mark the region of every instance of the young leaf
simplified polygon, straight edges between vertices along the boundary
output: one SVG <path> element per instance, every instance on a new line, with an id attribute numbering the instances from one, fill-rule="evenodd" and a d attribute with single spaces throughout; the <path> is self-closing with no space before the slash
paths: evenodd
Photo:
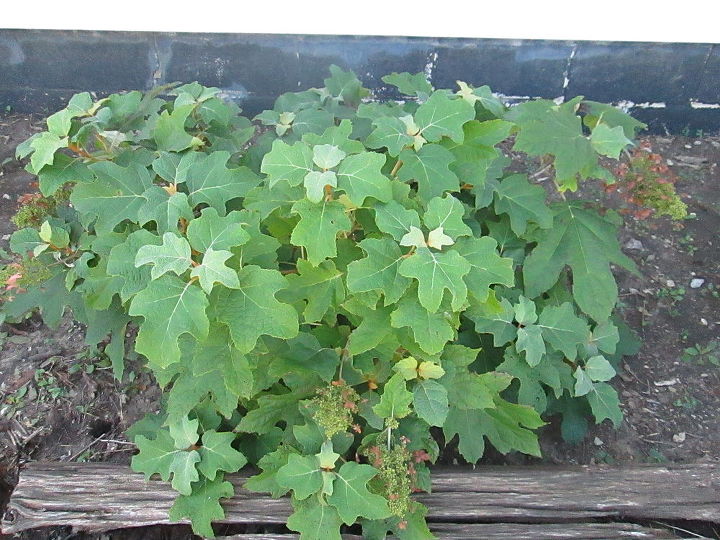
<path id="1" fill-rule="evenodd" d="M 186 239 L 174 233 L 168 232 L 162 236 L 162 245 L 158 246 L 154 245 L 148 245 L 140 247 L 135 258 L 135 266 L 138 267 L 148 264 L 152 264 L 151 277 L 154 281 L 169 271 L 179 275 L 183 274 L 191 265 L 191 249 Z"/>
<path id="2" fill-rule="evenodd" d="M 410 405 L 413 400 L 413 394 L 407 390 L 405 378 L 398 372 L 385 383 L 384 390 L 379 403 L 373 407 L 373 411 L 379 416 L 383 418 L 402 418 L 411 413 Z"/>

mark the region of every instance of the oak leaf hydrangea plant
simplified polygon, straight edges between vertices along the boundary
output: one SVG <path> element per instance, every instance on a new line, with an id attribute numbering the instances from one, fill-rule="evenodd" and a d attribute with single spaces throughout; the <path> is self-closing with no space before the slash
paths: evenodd
<path id="1" fill-rule="evenodd" d="M 286 525 L 305 539 L 339 539 L 342 526 L 359 523 L 366 538 L 430 538 L 425 509 L 410 494 L 431 489 L 429 465 L 438 459 L 442 445 L 455 445 L 466 461 L 476 464 L 490 444 L 499 451 L 540 455 L 536 430 L 557 414 L 566 439 L 581 439 L 589 418 L 620 424 L 622 415 L 611 381 L 620 358 L 635 346 L 627 327 L 612 314 L 619 294 L 610 265 L 635 270 L 616 242 L 617 215 L 599 211 L 573 194 L 583 180 L 614 181 L 604 162 L 617 159 L 643 125 L 610 106 L 577 98 L 561 104 L 539 99 L 508 108 L 485 86 L 435 90 L 421 74 L 394 73 L 382 79 L 404 97 L 398 102 L 375 102 L 353 73 L 332 66 L 324 87 L 282 95 L 252 123 L 214 89 L 192 84 L 117 94 L 95 101 L 85 92 L 47 119 L 47 127 L 17 148 L 45 197 L 55 197 L 48 213 L 11 235 L 11 248 L 18 258 L 15 275 L 35 266 L 44 269 L 40 278 L 23 280 L 1 307 L 10 322 L 38 309 L 48 325 L 57 324 L 67 309 L 87 327 L 86 342 L 104 350 L 118 379 L 123 377 L 125 354 L 133 351 L 144 358 L 164 392 L 163 410 L 136 423 L 127 434 L 138 446 L 132 469 L 170 482 L 179 495 L 169 514 L 174 521 L 189 517 L 197 534 L 213 536 L 211 522 L 224 517 L 220 501 L 233 495 L 233 485 L 224 477 L 252 463 L 260 472 L 247 480 L 246 488 L 278 497 L 289 494 L 294 510 Z M 542 184 L 510 162 L 510 151 L 553 166 L 552 181 Z"/>

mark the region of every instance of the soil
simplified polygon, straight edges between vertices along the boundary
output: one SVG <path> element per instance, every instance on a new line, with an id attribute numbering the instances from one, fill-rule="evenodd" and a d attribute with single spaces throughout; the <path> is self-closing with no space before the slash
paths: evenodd
<path id="1" fill-rule="evenodd" d="M 695 218 L 676 223 L 664 218 L 639 220 L 627 215 L 620 236 L 624 252 L 636 261 L 641 275 L 617 271 L 623 317 L 643 341 L 639 354 L 625 359 L 621 374 L 612 382 L 620 393 L 625 419 L 617 431 L 608 422 L 591 428 L 583 443 L 572 445 L 562 442 L 556 422 L 542 429 L 541 442 L 545 462 L 565 464 L 720 461 L 720 365 L 714 365 L 710 354 L 691 357 L 684 350 L 696 346 L 705 347 L 720 340 L 720 174 L 720 137 L 657 136 L 647 138 L 654 152 L 661 154 L 680 179 L 676 186 Z M 134 447 L 122 436 L 125 429 L 146 412 L 157 410 L 161 393 L 141 363 L 128 359 L 127 370 L 131 376 L 118 383 L 109 369 L 84 342 L 83 328 L 67 316 L 56 330 L 46 327 L 36 315 L 21 324 L 0 326 L 0 515 L 23 463 L 34 460 L 75 461 L 92 460 L 128 463 Z M 0 248 L 6 249 L 19 196 L 37 190 L 32 178 L 13 157 L 15 146 L 42 128 L 42 119 L 12 114 L 0 119 Z M 108 536 L 76 535 L 64 530 L 24 533 L 21 538 L 190 538 L 186 527 L 167 527 Z M 608 201 L 598 188 L 588 188 L 584 195 Z M 513 455 L 503 458 L 506 463 L 528 462 L 523 456 Z M 698 289 L 690 286 L 692 279 L 703 280 Z M 611 196 L 608 205 L 618 207 L 622 204 Z M 720 359 L 720 348 L 713 354 Z"/>

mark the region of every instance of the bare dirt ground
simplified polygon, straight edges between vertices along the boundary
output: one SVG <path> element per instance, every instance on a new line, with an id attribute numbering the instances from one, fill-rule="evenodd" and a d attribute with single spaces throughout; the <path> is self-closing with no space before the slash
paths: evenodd
<path id="1" fill-rule="evenodd" d="M 563 443 L 556 424 L 545 427 L 541 439 L 545 462 L 558 463 L 616 463 L 720 461 L 720 364 L 720 290 L 720 137 L 686 136 L 648 137 L 654 151 L 660 153 L 680 179 L 676 187 L 695 217 L 676 224 L 667 219 L 637 220 L 628 216 L 620 235 L 624 252 L 637 262 L 641 276 L 618 271 L 622 314 L 644 343 L 638 355 L 626 359 L 621 375 L 613 383 L 620 393 L 625 419 L 618 431 L 607 424 L 592 427 L 584 442 L 574 445 Z M 118 383 L 97 353 L 84 345 L 83 328 L 67 316 L 56 330 L 46 327 L 38 317 L 32 317 L 21 326 L 0 325 L 0 514 L 23 463 L 34 460 L 77 461 L 95 460 L 128 463 L 134 447 L 122 436 L 125 429 L 145 413 L 158 409 L 160 392 L 140 363 L 130 358 L 127 364 L 130 376 Z M 0 119 L 0 248 L 6 248 L 19 196 L 36 190 L 32 178 L 13 157 L 16 145 L 40 129 L 42 120 L 14 114 Z M 186 527 L 177 528 L 102 536 L 108 538 L 190 538 Z M 100 538 L 56 530 L 24 534 L 22 538 Z M 598 188 L 590 188 L 584 196 L 607 199 Z M 510 456 L 505 462 L 527 462 L 522 456 Z M 610 206 L 618 206 L 618 200 L 609 199 Z M 694 347 L 700 354 L 687 353 Z"/>

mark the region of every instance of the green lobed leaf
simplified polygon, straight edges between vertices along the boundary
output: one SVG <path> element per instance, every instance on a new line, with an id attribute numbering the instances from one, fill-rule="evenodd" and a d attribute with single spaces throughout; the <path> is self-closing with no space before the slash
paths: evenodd
<path id="1" fill-rule="evenodd" d="M 154 281 L 169 271 L 179 275 L 183 274 L 191 265 L 191 249 L 186 239 L 174 233 L 168 232 L 163 235 L 161 245 L 149 245 L 141 246 L 136 255 L 135 260 L 135 266 L 138 267 L 148 264 L 152 264 L 151 277 Z"/>
<path id="2" fill-rule="evenodd" d="M 198 450 L 201 460 L 197 466 L 198 470 L 207 478 L 212 481 L 218 477 L 218 471 L 222 471 L 231 473 L 239 471 L 247 462 L 245 456 L 230 445 L 236 438 L 235 433 L 223 432 L 217 432 L 214 430 L 208 430 L 202 434 L 202 445 Z"/>
<path id="3" fill-rule="evenodd" d="M 394 304 L 401 298 L 411 283 L 411 279 L 400 274 L 399 267 L 403 257 L 402 252 L 396 243 L 387 238 L 378 239 L 368 238 L 358 244 L 366 254 L 365 258 L 354 261 L 348 265 L 347 281 L 348 291 L 355 293 L 376 290 L 383 293 L 386 305 Z"/>
<path id="4" fill-rule="evenodd" d="M 555 217 L 552 229 L 538 233 L 538 244 L 526 259 L 523 269 L 526 294 L 533 299 L 551 288 L 566 265 L 571 267 L 573 274 L 573 292 L 575 300 L 580 309 L 597 321 L 607 320 L 617 300 L 617 285 L 610 269 L 610 262 L 634 271 L 636 265 L 620 251 L 614 225 L 596 213 L 585 209 L 576 204 L 562 203 L 555 206 Z"/>
<path id="5" fill-rule="evenodd" d="M 553 225 L 553 218 L 552 213 L 545 203 L 546 193 L 542 187 L 530 184 L 525 175 L 516 174 L 503 179 L 496 191 L 495 208 L 498 213 L 504 213 L 508 214 L 513 232 L 520 237 L 525 233 L 528 222 L 532 221 L 536 223 L 542 228 L 547 229 Z"/>
<path id="6" fill-rule="evenodd" d="M 253 350 L 260 336 L 265 335 L 286 339 L 294 338 L 298 332 L 298 320 L 296 311 L 290 306 L 279 302 L 274 295 L 287 286 L 287 280 L 276 270 L 264 269 L 254 265 L 242 267 L 238 274 L 239 286 L 235 289 L 216 288 L 213 292 L 212 301 L 216 318 L 229 327 L 233 342 L 241 353 L 247 353 Z"/>
<path id="7" fill-rule="evenodd" d="M 435 252 L 428 248 L 421 247 L 411 256 L 403 259 L 398 268 L 400 275 L 410 278 L 415 278 L 418 282 L 418 297 L 422 305 L 430 312 L 436 312 L 439 308 L 442 301 L 444 290 L 448 290 L 452 297 L 451 307 L 456 311 L 463 305 L 467 297 L 467 288 L 462 278 L 471 271 L 471 264 L 456 251 Z"/>
<path id="8" fill-rule="evenodd" d="M 306 200 L 302 200 L 295 203 L 292 208 L 293 213 L 299 214 L 300 220 L 292 231 L 290 241 L 295 245 L 304 247 L 307 251 L 307 258 L 315 267 L 327 258 L 331 258 L 337 256 L 336 239 L 337 234 L 342 231 L 350 231 L 351 223 L 345 212 L 345 207 L 337 201 L 323 201 L 317 204 Z"/>
<path id="9" fill-rule="evenodd" d="M 410 405 L 413 401 L 413 394 L 407 390 L 405 378 L 398 372 L 385 383 L 383 392 L 380 402 L 373 407 L 373 411 L 379 416 L 383 418 L 402 418 L 410 414 L 411 410 Z"/>
<path id="10" fill-rule="evenodd" d="M 419 417 L 426 421 L 429 425 L 442 427 L 449 411 L 448 400 L 448 393 L 444 386 L 432 380 L 429 379 L 418 382 L 413 390 L 413 406 Z"/>
<path id="11" fill-rule="evenodd" d="M 353 525 L 360 516 L 367 519 L 383 519 L 391 515 L 385 498 L 371 492 L 367 489 L 367 483 L 377 475 L 378 471 L 369 465 L 348 461 L 338 471 L 334 480 L 332 493 L 328 498 L 328 503 L 336 508 L 339 516 L 346 525 Z"/>
<path id="12" fill-rule="evenodd" d="M 206 478 L 202 478 L 193 485 L 192 494 L 187 496 L 183 495 L 177 498 L 169 512 L 170 521 L 178 521 L 184 518 L 189 518 L 192 524 L 193 532 L 204 537 L 213 538 L 214 532 L 211 525 L 212 521 L 224 519 L 225 514 L 218 500 L 224 498 L 231 498 L 234 493 L 232 484 L 219 475 L 212 481 Z"/>
<path id="13" fill-rule="evenodd" d="M 451 152 L 438 144 L 426 144 L 417 152 L 410 150 L 403 150 L 400 154 L 399 158 L 403 163 L 398 172 L 398 178 L 405 182 L 418 182 L 418 196 L 424 201 L 428 201 L 434 197 L 441 197 L 446 191 L 454 192 L 459 190 L 459 178 L 448 168 L 455 158 Z"/>
<path id="14" fill-rule="evenodd" d="M 279 485 L 285 488 L 293 490 L 294 497 L 299 500 L 306 499 L 321 489 L 323 485 L 323 481 L 319 462 L 317 456 L 303 456 L 292 454 L 288 457 L 288 462 L 278 470 L 276 480 Z"/>
<path id="15" fill-rule="evenodd" d="M 203 291 L 191 282 L 186 283 L 174 276 L 166 275 L 150 282 L 148 286 L 133 297 L 129 309 L 129 315 L 144 317 L 136 342 L 136 350 L 147 357 L 151 365 L 165 367 L 179 360 L 180 354 L 178 339 L 183 333 L 190 333 L 198 339 L 202 339 L 207 336 L 209 329 L 209 322 L 205 311 L 209 303 Z"/>
<path id="16" fill-rule="evenodd" d="M 311 498 L 301 501 L 293 502 L 294 512 L 288 517 L 287 526 L 289 529 L 300 533 L 301 540 L 341 540 L 340 527 L 342 524 L 342 520 L 334 507 L 320 502 L 317 498 Z"/>
<path id="17" fill-rule="evenodd" d="M 337 174 L 338 180 L 338 188 L 344 191 L 356 206 L 363 206 L 367 198 L 371 197 L 380 202 L 387 202 L 391 200 L 392 194 L 390 180 L 382 174 L 381 170 L 387 160 L 383 154 L 372 152 L 364 152 L 359 154 L 348 156 L 340 163 Z"/>
<path id="18" fill-rule="evenodd" d="M 431 142 L 439 141 L 444 135 L 457 142 L 462 142 L 464 135 L 462 127 L 465 122 L 472 120 L 475 116 L 474 108 L 466 101 L 462 99 L 452 99 L 444 92 L 434 92 L 425 103 L 420 106 L 414 115 L 414 119 L 419 129 L 419 134 Z"/>

